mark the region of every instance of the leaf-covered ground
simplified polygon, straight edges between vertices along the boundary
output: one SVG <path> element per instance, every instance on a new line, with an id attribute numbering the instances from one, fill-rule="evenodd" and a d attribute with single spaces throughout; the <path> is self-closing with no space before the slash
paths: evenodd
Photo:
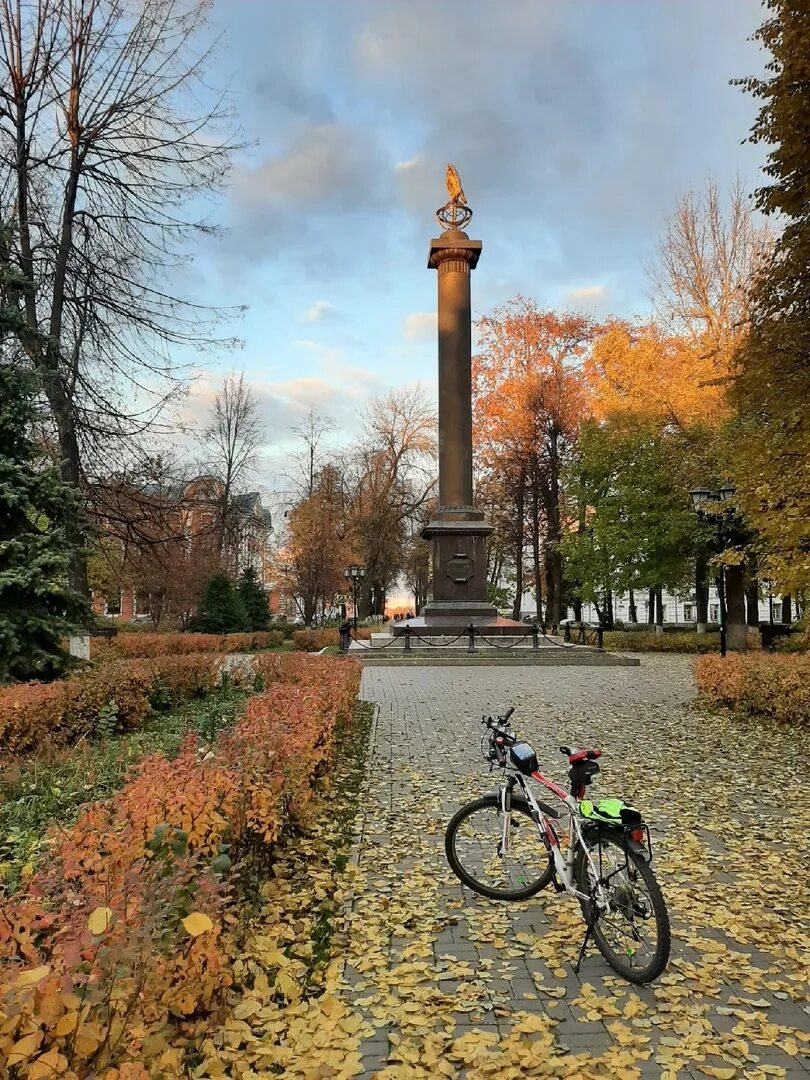
<path id="1" fill-rule="evenodd" d="M 344 754 L 332 796 L 324 800 L 308 837 L 288 848 L 264 894 L 263 911 L 243 948 L 230 1014 L 207 1041 L 196 1075 L 307 1078 L 520 1078 L 528 1076 L 750 1078 L 808 1076 L 808 812 L 802 786 L 809 766 L 806 732 L 710 715 L 692 703 L 689 661 L 682 657 L 647 657 L 637 669 L 515 668 L 370 668 L 364 674 L 363 695 L 378 703 L 367 785 L 362 789 L 351 860 L 343 867 L 358 771 L 358 759 Z M 526 903 L 505 906 L 476 897 L 455 881 L 443 857 L 443 832 L 459 802 L 494 787 L 480 754 L 480 714 L 516 705 L 515 725 L 535 746 L 548 772 L 563 779 L 559 742 L 600 744 L 606 752 L 596 792 L 628 796 L 654 821 L 655 865 L 673 920 L 673 954 L 668 971 L 651 987 L 637 989 L 615 975 L 594 950 L 576 978 L 571 969 L 583 932 L 578 906 L 550 892 Z"/>

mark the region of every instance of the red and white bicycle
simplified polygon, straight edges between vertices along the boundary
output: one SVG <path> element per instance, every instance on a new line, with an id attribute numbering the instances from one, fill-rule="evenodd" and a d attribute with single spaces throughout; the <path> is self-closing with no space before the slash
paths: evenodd
<path id="1" fill-rule="evenodd" d="M 579 900 L 587 928 L 575 967 L 577 972 L 591 936 L 608 963 L 625 978 L 638 984 L 652 981 L 665 969 L 670 953 L 671 936 L 667 908 L 651 866 L 652 854 L 649 829 L 639 813 L 616 798 L 593 803 L 584 796 L 599 768 L 600 750 L 559 747 L 569 762 L 570 793 L 540 773 L 535 750 L 513 734 L 509 720 L 515 709 L 510 708 L 502 717 L 484 717 L 486 729 L 481 748 L 491 768 L 502 769 L 504 780 L 499 789 L 461 807 L 447 826 L 445 845 L 448 862 L 460 880 L 480 895 L 497 900 L 526 900 L 550 884 Z M 559 811 L 534 796 L 527 779 L 535 780 L 562 801 Z M 563 832 L 564 850 L 556 823 L 567 813 L 569 822 Z"/>

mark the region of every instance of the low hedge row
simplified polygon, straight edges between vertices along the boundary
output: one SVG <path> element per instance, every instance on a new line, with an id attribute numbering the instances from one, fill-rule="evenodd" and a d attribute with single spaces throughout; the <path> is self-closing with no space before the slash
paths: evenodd
<path id="1" fill-rule="evenodd" d="M 761 652 L 752 654 L 730 654 L 723 658 L 716 656 L 701 657 L 695 663 L 695 677 L 699 693 L 704 700 L 713 706 L 724 706 L 744 714 L 785 722 L 810 723 L 810 654 L 770 654 Z"/>
<path id="2" fill-rule="evenodd" d="M 327 647 L 339 644 L 339 631 L 335 628 L 324 628 L 314 629 L 308 628 L 294 631 L 292 637 L 294 646 L 296 650 L 307 652 L 315 652 Z M 361 640 L 369 640 L 371 635 L 371 627 L 358 627 L 356 634 L 353 628 L 351 634 Z"/>
<path id="3" fill-rule="evenodd" d="M 675 652 L 697 654 L 719 652 L 719 633 L 698 634 L 693 631 L 658 633 L 651 631 L 605 631 L 604 636 L 604 647 L 612 650 L 628 652 L 646 652 L 663 653 Z M 748 634 L 750 648 L 759 648 L 760 642 L 759 635 L 755 630 Z"/>
<path id="4" fill-rule="evenodd" d="M 93 735 L 104 729 L 131 730 L 140 726 L 153 709 L 166 707 L 209 692 L 221 682 L 223 658 L 216 653 L 113 661 L 51 683 L 26 683 L 0 688 L 0 754 L 17 755 L 35 752 L 45 747 L 67 745 L 86 735 Z"/>
<path id="5" fill-rule="evenodd" d="M 332 751 L 335 731 L 350 717 L 359 684 L 358 665 L 323 658 L 270 656 L 257 659 L 257 668 L 275 682 L 251 701 L 242 720 L 210 748 L 190 736 L 171 763 L 159 754 L 144 760 L 128 784 L 112 798 L 88 807 L 70 829 L 55 832 L 47 862 L 5 906 L 0 923 L 0 1073 L 30 1080 L 52 1075 L 142 1078 L 162 1069 L 161 1075 L 180 1075 L 183 1062 L 171 1043 L 195 1037 L 231 982 L 224 930 L 235 918 L 228 911 L 232 866 L 249 848 L 274 842 L 288 824 L 300 818 L 313 794 L 315 780 Z M 300 990 L 297 986 L 284 993 L 291 1001 Z"/>
<path id="6" fill-rule="evenodd" d="M 121 658 L 152 657 L 201 653 L 251 653 L 265 649 L 281 646 L 285 639 L 283 632 L 279 630 L 261 632 L 224 634 L 180 633 L 122 633 L 109 640 L 95 638 L 91 639 L 91 655 L 95 658 L 107 658 L 116 656 Z"/>

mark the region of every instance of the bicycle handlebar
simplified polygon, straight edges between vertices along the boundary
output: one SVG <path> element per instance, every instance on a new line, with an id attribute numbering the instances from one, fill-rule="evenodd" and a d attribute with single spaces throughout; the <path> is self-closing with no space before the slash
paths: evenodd
<path id="1" fill-rule="evenodd" d="M 490 729 L 495 729 L 509 726 L 509 720 L 515 710 L 514 707 L 509 707 L 505 713 L 501 716 L 496 716 L 482 717 L 482 722 Z"/>

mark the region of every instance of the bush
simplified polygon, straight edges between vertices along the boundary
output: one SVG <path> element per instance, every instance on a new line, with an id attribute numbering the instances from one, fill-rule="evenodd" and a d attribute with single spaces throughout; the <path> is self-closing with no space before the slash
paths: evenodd
<path id="1" fill-rule="evenodd" d="M 278 629 L 264 632 L 236 633 L 224 635 L 195 633 L 149 634 L 140 633 L 136 634 L 122 633 L 108 642 L 103 639 L 91 639 L 92 655 L 99 659 L 115 657 L 153 657 L 199 653 L 249 653 L 264 649 L 280 647 L 284 641 L 284 635 Z"/>
<path id="2" fill-rule="evenodd" d="M 696 683 L 701 697 L 712 706 L 724 706 L 748 715 L 763 717 L 782 722 L 794 721 L 806 724 L 810 722 L 810 654 L 730 654 L 724 658 L 717 656 L 702 657 L 695 662 Z"/>
<path id="3" fill-rule="evenodd" d="M 295 650 L 309 652 L 316 652 L 328 646 L 339 644 L 339 634 L 337 630 L 331 629 L 307 629 L 295 630 L 292 636 Z"/>
<path id="4" fill-rule="evenodd" d="M 303 657 L 265 656 L 258 660 L 266 676 L 279 675 L 279 681 L 252 700 L 243 719 L 211 749 L 190 736 L 172 762 L 157 754 L 145 760 L 129 783 L 110 799 L 87 808 L 72 828 L 55 832 L 47 861 L 8 905 L 0 925 L 0 959 L 5 969 L 0 998 L 4 1021 L 0 1034 L 0 1072 L 6 1076 L 13 1048 L 19 1077 L 45 1076 L 44 1064 L 34 1071 L 34 1059 L 79 1077 L 103 1074 L 106 1067 L 126 1060 L 160 1065 L 166 1075 L 179 1075 L 181 1061 L 164 1059 L 174 1035 L 218 1006 L 230 982 L 222 936 L 229 894 L 228 879 L 232 861 L 256 845 L 275 842 L 287 824 L 304 814 L 318 775 L 331 753 L 336 730 L 350 715 L 360 682 L 358 665 Z"/>
<path id="5" fill-rule="evenodd" d="M 638 630 L 636 631 L 605 631 L 604 636 L 604 648 L 612 650 L 630 652 L 676 652 L 697 654 L 719 652 L 720 645 L 719 634 L 709 633 L 700 635 L 695 632 L 674 632 L 656 633 L 652 631 Z M 759 633 L 752 631 L 748 634 L 749 648 L 759 648 Z"/>
<path id="6" fill-rule="evenodd" d="M 126 731 L 140 726 L 154 708 L 167 707 L 180 701 L 207 693 L 221 681 L 222 661 L 220 655 L 170 656 L 115 661 L 50 684 L 30 683 L 0 688 L 0 752 L 17 755 L 37 751 L 46 746 L 66 745 L 83 736 L 96 734 L 101 716 L 117 730 Z"/>
<path id="7" fill-rule="evenodd" d="M 317 652 L 326 647 L 339 645 L 339 633 L 337 629 L 320 628 L 316 629 L 296 629 L 292 635 L 295 650 L 310 652 Z M 370 640 L 372 629 L 367 627 L 358 627 L 356 637 L 361 640 Z M 354 629 L 351 633 L 354 637 Z"/>

